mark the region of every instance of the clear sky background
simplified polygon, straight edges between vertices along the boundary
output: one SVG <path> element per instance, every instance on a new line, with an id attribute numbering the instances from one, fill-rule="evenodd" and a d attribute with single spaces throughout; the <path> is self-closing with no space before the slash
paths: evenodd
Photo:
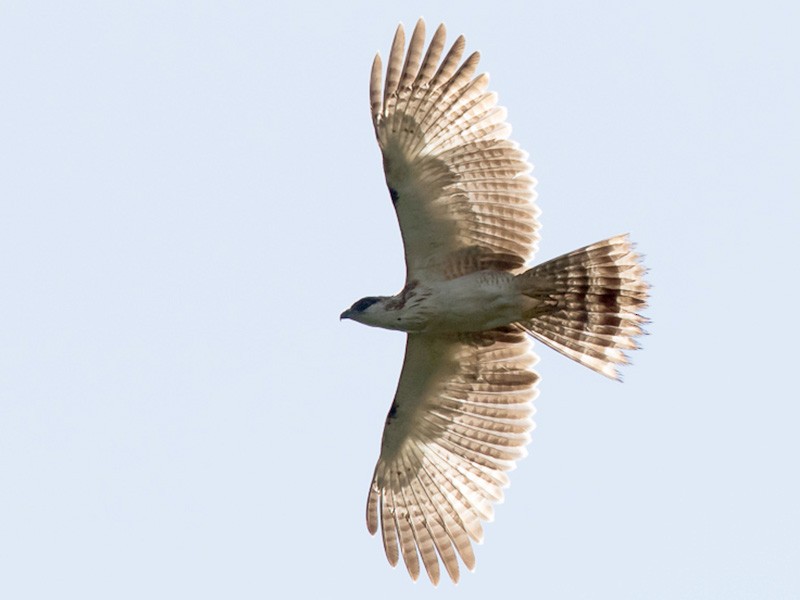
<path id="1" fill-rule="evenodd" d="M 800 400 L 797 363 L 800 214 L 800 5 L 796 2 L 528 2 L 1 2 L 0 23 L 0 598 L 62 599 L 380 597 L 495 597 L 623 599 L 800 598 Z M 368 74 L 375 50 L 386 55 L 398 21 L 412 25 L 420 15 L 479 50 L 519 141 L 534 161 L 544 228 L 539 260 L 628 231 L 645 255 L 653 290 L 650 333 L 620 386 L 540 346 L 541 391 L 533 439 L 477 555 L 477 571 L 436 589 L 387 564 L 380 541 L 367 533 L 363 505 L 401 363 L 405 336 L 337 320 L 340 311 L 362 296 L 398 292 L 404 279 L 401 244 L 368 114 Z"/>

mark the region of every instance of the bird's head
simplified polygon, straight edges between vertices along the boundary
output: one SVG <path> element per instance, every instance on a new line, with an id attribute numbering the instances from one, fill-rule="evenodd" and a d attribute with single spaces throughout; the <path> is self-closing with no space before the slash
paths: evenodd
<path id="1" fill-rule="evenodd" d="M 381 296 L 377 297 L 366 297 L 359 300 L 340 315 L 340 319 L 350 319 L 366 325 L 388 329 L 410 332 L 421 331 L 425 329 L 430 318 L 430 311 L 426 306 L 425 301 L 428 295 L 414 292 L 414 286 L 407 286 L 400 294 L 392 297 Z"/>
<path id="2" fill-rule="evenodd" d="M 367 325 L 378 326 L 383 326 L 386 319 L 386 304 L 387 297 L 366 297 L 357 301 L 348 309 L 341 313 L 340 319 L 350 319 Z"/>

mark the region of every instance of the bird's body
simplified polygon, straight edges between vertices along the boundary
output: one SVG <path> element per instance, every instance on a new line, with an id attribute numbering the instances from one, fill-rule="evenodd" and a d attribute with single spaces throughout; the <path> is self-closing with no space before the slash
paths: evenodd
<path id="1" fill-rule="evenodd" d="M 423 284 L 412 280 L 398 295 L 381 299 L 366 310 L 358 313 L 343 312 L 343 317 L 352 319 L 368 325 L 413 333 L 435 334 L 483 331 L 510 324 L 523 318 L 526 306 L 532 305 L 536 302 L 522 295 L 515 284 L 514 276 L 508 272 L 487 270 L 468 274 L 454 279 Z"/>
<path id="2" fill-rule="evenodd" d="M 635 349 L 643 318 L 636 312 L 646 305 L 647 291 L 640 262 L 626 236 L 613 237 L 529 268 L 538 240 L 538 212 L 527 155 L 509 138 L 510 129 L 484 74 L 473 76 L 480 56 L 475 52 L 461 62 L 465 41 L 460 36 L 443 58 L 445 27 L 440 25 L 425 52 L 423 20 L 418 21 L 405 54 L 405 34 L 401 25 L 396 32 L 383 81 L 380 57 L 373 64 L 370 86 L 371 111 L 391 199 L 399 222 L 405 250 L 406 286 L 396 296 L 363 297 L 341 315 L 368 325 L 407 332 L 406 354 L 396 393 L 387 417 L 379 457 L 368 496 L 367 522 L 370 533 L 381 531 L 385 552 L 393 566 L 401 557 L 414 580 L 423 565 L 434 584 L 440 579 L 440 559 L 453 582 L 459 579 L 459 558 L 470 570 L 475 565 L 471 542 L 482 540 L 482 521 L 490 520 L 508 482 L 506 473 L 526 452 L 538 379 L 531 339 L 539 340 L 572 359 L 610 378 L 618 378 L 616 366 L 628 362 L 623 351 Z"/>

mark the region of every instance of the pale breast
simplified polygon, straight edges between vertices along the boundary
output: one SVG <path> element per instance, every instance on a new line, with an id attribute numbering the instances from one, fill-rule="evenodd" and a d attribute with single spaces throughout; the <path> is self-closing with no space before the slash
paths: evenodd
<path id="1" fill-rule="evenodd" d="M 429 316 L 424 331 L 429 333 L 440 332 L 461 332 L 482 331 L 508 324 L 522 317 L 522 300 L 513 283 L 513 275 L 507 272 L 495 271 L 482 271 L 447 281 L 438 282 L 430 286 L 430 296 L 427 301 L 426 311 Z"/>

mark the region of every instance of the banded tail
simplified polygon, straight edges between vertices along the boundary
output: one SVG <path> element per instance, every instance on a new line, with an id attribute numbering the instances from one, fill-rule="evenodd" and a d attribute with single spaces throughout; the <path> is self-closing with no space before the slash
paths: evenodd
<path id="1" fill-rule="evenodd" d="M 570 358 L 612 379 L 621 379 L 615 366 L 629 363 L 624 351 L 640 348 L 634 338 L 644 333 L 641 325 L 648 321 L 636 312 L 646 307 L 649 286 L 643 279 L 645 270 L 626 235 L 621 235 L 579 249 L 539 265 L 517 276 L 516 280 L 521 293 L 542 303 L 527 319 L 519 323 L 533 337 Z"/>

